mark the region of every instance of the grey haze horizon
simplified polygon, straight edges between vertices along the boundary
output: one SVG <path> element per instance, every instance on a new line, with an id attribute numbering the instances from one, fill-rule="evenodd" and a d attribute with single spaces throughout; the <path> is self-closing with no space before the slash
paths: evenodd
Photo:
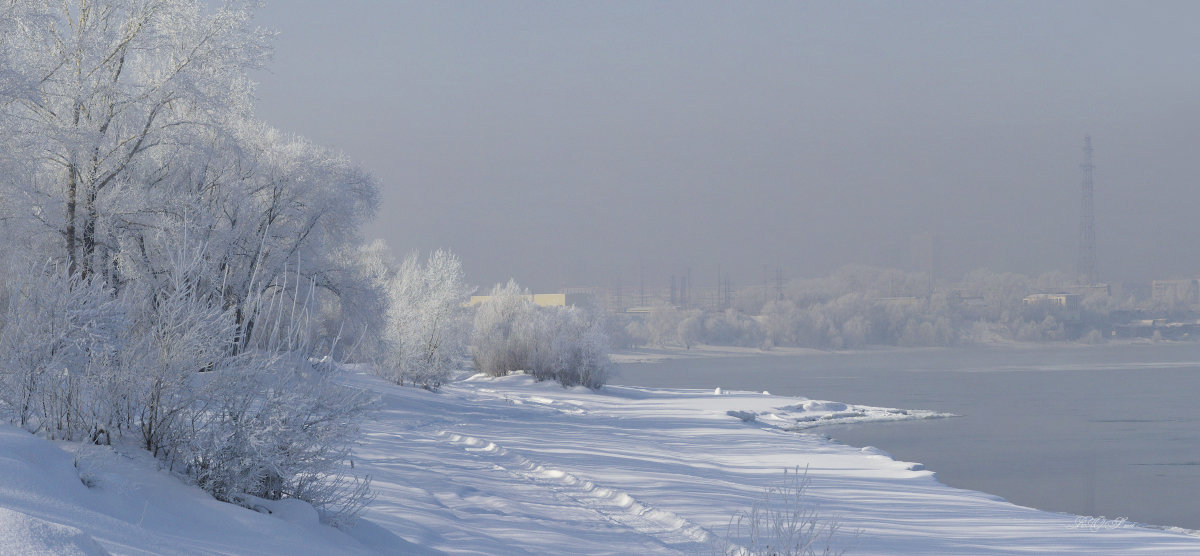
<path id="1" fill-rule="evenodd" d="M 737 286 L 764 282 L 764 266 L 794 278 L 824 275 L 848 263 L 914 269 L 913 238 L 937 235 L 941 278 L 952 279 L 976 268 L 1036 274 L 1074 270 L 1078 240 L 1083 136 L 1091 133 L 1095 151 L 1095 201 L 1098 268 L 1101 279 L 1113 282 L 1193 275 L 1200 270 L 1192 224 L 1199 199 L 1190 162 L 1200 128 L 1198 54 L 1190 37 L 1200 6 L 1192 3 L 1038 2 L 753 2 L 352 2 L 275 1 L 260 11 L 259 24 L 279 30 L 274 62 L 257 77 L 258 115 L 276 126 L 345 152 L 378 178 L 383 202 L 368 235 L 386 240 L 396 254 L 446 247 L 461 256 L 470 282 L 486 287 L 511 277 L 536 290 L 621 282 L 632 293 L 643 271 L 648 286 L 665 287 L 669 276 L 692 269 L 694 285 L 715 283 L 718 264 Z"/>

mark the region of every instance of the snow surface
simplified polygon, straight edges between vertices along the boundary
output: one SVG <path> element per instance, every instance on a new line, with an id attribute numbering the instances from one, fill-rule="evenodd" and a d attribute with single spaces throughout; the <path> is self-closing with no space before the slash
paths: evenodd
<path id="1" fill-rule="evenodd" d="M 1125 553 L 1200 553 L 1200 538 L 1125 524 L 1118 527 L 1081 527 L 1076 517 L 1015 506 L 992 495 L 946 487 L 918 464 L 895 461 L 878 449 L 843 446 L 816 434 L 790 431 L 799 417 L 866 420 L 933 417 L 929 412 L 891 410 L 743 392 L 653 389 L 610 386 L 599 392 L 540 383 L 522 375 L 495 379 L 478 376 L 451 384 L 438 393 L 382 386 L 372 377 L 358 376 L 357 383 L 382 392 L 384 408 L 378 420 L 367 425 L 369 438 L 360 453 L 357 469 L 369 469 L 380 494 L 368 519 L 412 542 L 434 550 L 465 554 L 711 554 L 713 538 L 725 536 L 733 513 L 749 509 L 765 488 L 780 485 L 784 469 L 807 468 L 811 481 L 809 497 L 823 516 L 838 516 L 844 531 L 861 530 L 851 543 L 850 554 Z"/>
<path id="2" fill-rule="evenodd" d="M 49 443 L 12 427 L 0 427 L 0 554 L 39 554 L 712 554 L 736 512 L 748 510 L 766 488 L 781 485 L 784 469 L 807 469 L 810 482 L 807 498 L 823 517 L 839 519 L 849 554 L 1002 554 L 1012 553 L 1149 554 L 1200 554 L 1200 538 L 1113 520 L 1091 520 L 1015 506 L 991 495 L 946 487 L 919 464 L 895 461 L 879 449 L 846 447 L 804 429 L 819 424 L 942 417 L 930 411 L 900 410 L 724 390 L 667 390 L 610 386 L 598 392 L 535 382 L 525 375 L 494 379 L 476 376 L 447 385 L 440 392 L 398 387 L 359 371 L 346 380 L 381 396 L 376 418 L 365 424 L 366 437 L 355 458 L 355 471 L 370 473 L 378 496 L 358 525 L 345 532 L 317 524 L 315 511 L 298 501 L 260 501 L 258 512 L 219 502 L 173 478 L 145 454 L 120 454 L 106 448 Z"/>
<path id="3" fill-rule="evenodd" d="M 297 519 L 296 501 L 275 502 L 290 511 L 283 512 L 286 519 L 218 501 L 199 489 L 187 485 L 158 468 L 148 453 L 118 454 L 110 448 L 51 443 L 12 426 L 0 426 L 0 554 L 15 555 L 75 554 L 80 555 L 126 554 L 135 555 L 206 554 L 370 554 L 374 552 L 336 529 L 316 525 L 315 511 L 308 507 L 312 520 Z"/>

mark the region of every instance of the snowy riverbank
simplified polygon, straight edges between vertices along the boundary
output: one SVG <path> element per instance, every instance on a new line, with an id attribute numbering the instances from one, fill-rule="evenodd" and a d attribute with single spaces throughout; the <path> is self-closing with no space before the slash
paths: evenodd
<path id="1" fill-rule="evenodd" d="M 347 534 L 314 524 L 315 517 L 300 507 L 278 504 L 271 516 L 220 503 L 155 471 L 149 458 L 131 458 L 100 449 L 88 450 L 77 470 L 72 453 L 9 427 L 0 430 L 0 551 L 93 554 L 235 553 L 240 554 L 356 553 L 561 554 L 707 554 L 727 535 L 731 516 L 750 507 L 766 488 L 779 485 L 785 469 L 807 468 L 811 482 L 806 498 L 825 519 L 837 517 L 853 554 L 1108 553 L 1200 553 L 1200 538 L 1108 520 L 1098 521 L 1015 506 L 990 495 L 946 487 L 919 464 L 894 461 L 876 449 L 859 449 L 830 442 L 816 431 L 792 432 L 812 423 L 930 418 L 938 415 L 912 408 L 893 410 L 743 392 L 665 390 L 612 386 L 598 392 L 533 382 L 529 377 L 472 378 L 450 384 L 438 393 L 396 387 L 362 373 L 348 377 L 353 385 L 380 393 L 380 407 L 355 458 L 356 470 L 371 473 L 378 496 L 358 526 Z M 84 469 L 93 489 L 77 478 Z"/>

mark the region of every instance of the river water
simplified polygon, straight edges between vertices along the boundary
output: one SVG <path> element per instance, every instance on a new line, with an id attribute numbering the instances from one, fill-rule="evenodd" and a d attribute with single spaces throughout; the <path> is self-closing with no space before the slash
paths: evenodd
<path id="1" fill-rule="evenodd" d="M 1016 504 L 1076 514 L 1126 518 L 1138 522 L 1200 530 L 1200 343 L 1157 344 L 1061 345 L 874 351 L 675 359 L 651 363 L 624 364 L 613 383 L 657 387 L 749 390 L 869 405 L 950 412 L 960 417 L 933 420 L 834 426 L 817 429 L 848 445 L 880 447 L 900 460 L 924 463 L 946 485 L 997 494 Z"/>

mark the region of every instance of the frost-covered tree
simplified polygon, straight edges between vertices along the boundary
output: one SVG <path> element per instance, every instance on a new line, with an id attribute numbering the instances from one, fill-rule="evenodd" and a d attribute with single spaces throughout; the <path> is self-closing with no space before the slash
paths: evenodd
<path id="1" fill-rule="evenodd" d="M 701 342 L 704 330 L 704 318 L 702 313 L 697 310 L 689 311 L 677 325 L 677 337 L 679 342 L 687 349 Z"/>
<path id="2" fill-rule="evenodd" d="M 437 249 L 423 263 L 415 252 L 405 258 L 388 284 L 389 303 L 387 327 L 385 334 L 385 348 L 387 352 L 380 370 L 384 376 L 400 384 L 409 383 L 426 388 L 437 388 L 448 380 L 456 362 L 466 354 L 467 332 L 463 306 L 473 289 L 465 285 L 460 261 L 454 254 Z"/>
<path id="3" fill-rule="evenodd" d="M 56 437 L 108 442 L 127 436 L 223 500 L 243 495 L 302 498 L 334 513 L 353 510 L 366 493 L 342 468 L 364 406 L 358 395 L 337 385 L 328 356 L 356 353 L 339 345 L 369 344 L 383 327 L 383 288 L 361 255 L 359 227 L 373 212 L 377 197 L 373 179 L 343 156 L 253 120 L 248 71 L 261 66 L 270 34 L 251 24 L 254 2 L 229 1 L 218 6 L 198 0 L 13 0 L 0 3 L 0 234 L 6 247 L 0 273 L 0 360 L 0 412 L 30 430 Z"/>
<path id="4" fill-rule="evenodd" d="M 661 302 L 652 306 L 645 325 L 648 343 L 661 347 L 680 345 L 681 341 L 679 334 L 679 325 L 682 320 L 694 313 L 680 310 L 673 306 Z"/>
<path id="5" fill-rule="evenodd" d="M 175 152 L 177 144 L 199 130 L 215 125 L 229 113 L 249 115 L 249 82 L 245 73 L 265 60 L 267 33 L 250 25 L 250 6 L 230 2 L 209 13 L 206 3 L 186 0 L 53 0 L 49 2 L 9 2 L 1 68 L 22 68 L 37 80 L 0 105 L 0 120 L 10 141 L 38 158 L 31 180 L 17 185 L 38 211 L 37 220 L 61 242 L 56 254 L 66 260 L 69 273 L 79 272 L 84 278 L 109 266 L 111 250 L 105 232 L 120 214 L 121 199 L 130 188 L 151 186 L 168 167 L 148 167 L 149 158 Z"/>
<path id="6" fill-rule="evenodd" d="M 245 304 L 263 293 L 283 294 L 284 278 L 296 272 L 318 285 L 322 304 L 345 321 L 362 315 L 362 309 L 381 305 L 350 300 L 356 294 L 374 295 L 346 261 L 360 240 L 358 230 L 378 202 L 373 180 L 343 156 L 252 121 L 249 70 L 259 67 L 267 54 L 269 33 L 251 25 L 252 2 L 228 2 L 217 7 L 193 0 L 59 0 L 51 3 L 9 2 L 11 28 L 0 48 L 0 68 L 19 67 L 36 79 L 0 104 L 3 152 L 20 152 L 0 175 L 0 195 L 9 200 L 7 225 L 21 228 L 19 237 L 43 238 L 28 246 L 86 277 L 99 273 L 118 293 L 129 281 L 160 280 L 170 255 L 152 244 L 157 232 L 187 225 L 208 245 L 207 288 L 220 289 L 226 308 L 234 310 L 243 344 L 253 333 L 252 309 Z M 11 81 L 29 83 L 22 73 Z"/>

